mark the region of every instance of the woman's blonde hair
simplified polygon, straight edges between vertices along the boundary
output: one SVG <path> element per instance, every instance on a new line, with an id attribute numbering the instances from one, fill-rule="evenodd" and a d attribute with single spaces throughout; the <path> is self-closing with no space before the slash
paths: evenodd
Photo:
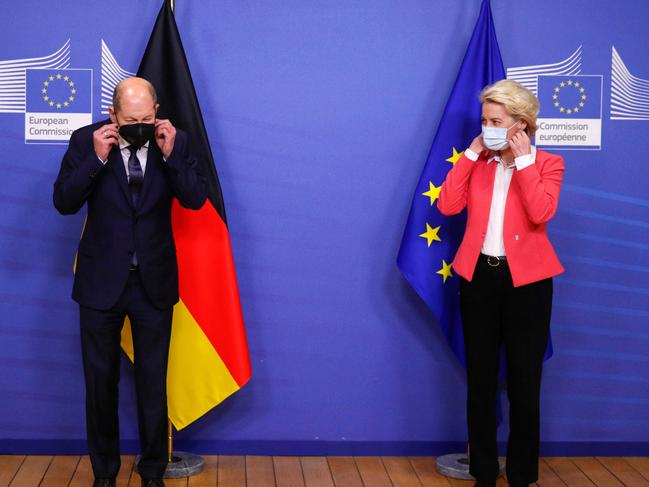
<path id="1" fill-rule="evenodd" d="M 487 102 L 496 103 L 503 105 L 508 114 L 516 118 L 523 120 L 528 124 L 526 130 L 530 137 L 534 135 L 537 129 L 536 121 L 539 111 L 539 104 L 538 100 L 533 93 L 516 81 L 504 79 L 497 82 L 484 88 L 480 95 L 480 100 L 483 104 Z"/>

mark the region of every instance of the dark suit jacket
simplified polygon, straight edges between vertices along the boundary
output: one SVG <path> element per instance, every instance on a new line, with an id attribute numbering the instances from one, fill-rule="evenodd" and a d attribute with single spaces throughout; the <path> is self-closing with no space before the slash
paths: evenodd
<path id="1" fill-rule="evenodd" d="M 133 205 L 128 186 L 126 170 L 118 147 L 113 147 L 105 166 L 100 162 L 93 148 L 93 132 L 109 121 L 103 121 L 76 130 L 72 135 L 54 187 L 54 205 L 61 214 L 75 214 L 87 203 L 88 213 L 84 231 L 79 245 L 72 297 L 83 306 L 101 310 L 109 309 L 116 303 L 125 287 L 134 251 L 137 255 L 142 283 L 149 298 L 155 306 L 162 309 L 173 306 L 179 300 L 177 265 L 171 221 L 172 200 L 175 196 L 185 208 L 199 209 L 206 200 L 206 181 L 198 171 L 196 160 L 191 154 L 187 135 L 178 129 L 173 150 L 166 162 L 154 139 L 149 144 L 146 167 L 137 208 Z"/>

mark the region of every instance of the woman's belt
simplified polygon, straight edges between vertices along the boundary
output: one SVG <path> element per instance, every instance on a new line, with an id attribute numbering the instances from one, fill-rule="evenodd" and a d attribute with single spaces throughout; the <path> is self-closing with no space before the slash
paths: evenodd
<path id="1" fill-rule="evenodd" d="M 479 260 L 487 263 L 491 267 L 497 267 L 501 265 L 506 265 L 507 261 L 506 256 L 491 256 L 480 253 Z"/>

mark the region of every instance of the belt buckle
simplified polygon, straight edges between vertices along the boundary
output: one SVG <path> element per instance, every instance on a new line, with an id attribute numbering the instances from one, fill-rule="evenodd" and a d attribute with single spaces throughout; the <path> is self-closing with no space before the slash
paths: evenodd
<path id="1" fill-rule="evenodd" d="M 489 266 L 494 267 L 498 267 L 500 264 L 500 260 L 498 257 L 494 256 L 487 256 L 487 262 Z"/>

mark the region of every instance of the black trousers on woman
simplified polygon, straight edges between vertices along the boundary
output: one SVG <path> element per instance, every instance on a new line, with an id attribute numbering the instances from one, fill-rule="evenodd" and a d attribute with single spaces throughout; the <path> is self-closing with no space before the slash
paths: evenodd
<path id="1" fill-rule="evenodd" d="M 507 262 L 502 260 L 498 266 L 490 266 L 485 256 L 481 255 L 471 282 L 462 279 L 460 289 L 461 311 L 467 361 L 468 392 L 467 409 L 471 475 L 481 481 L 495 480 L 499 474 L 497 443 L 497 424 L 496 403 L 498 386 L 499 350 L 502 344 L 506 352 L 507 372 L 507 390 L 510 407 L 510 434 L 508 439 L 506 472 L 510 485 L 526 485 L 538 480 L 538 466 L 540 431 L 540 390 L 543 360 L 549 336 L 552 299 L 552 278 L 514 288 Z"/>

